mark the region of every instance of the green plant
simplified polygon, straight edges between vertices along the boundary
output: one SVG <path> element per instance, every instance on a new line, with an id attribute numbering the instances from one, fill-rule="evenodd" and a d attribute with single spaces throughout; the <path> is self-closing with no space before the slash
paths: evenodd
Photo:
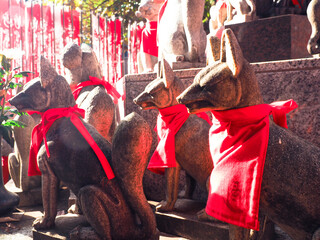
<path id="1" fill-rule="evenodd" d="M 0 71 L 0 134 L 12 147 L 14 142 L 12 135 L 12 127 L 22 127 L 26 126 L 21 122 L 13 119 L 14 115 L 21 115 L 27 113 L 21 113 L 17 110 L 7 105 L 7 101 L 6 97 L 8 92 L 9 91 L 21 86 L 23 85 L 17 81 L 24 77 L 28 77 L 28 74 L 33 72 L 27 71 L 18 71 L 21 67 L 17 67 L 11 70 L 11 64 L 12 58 L 7 58 L 6 55 L 0 53 L 0 60 L 1 64 Z"/>

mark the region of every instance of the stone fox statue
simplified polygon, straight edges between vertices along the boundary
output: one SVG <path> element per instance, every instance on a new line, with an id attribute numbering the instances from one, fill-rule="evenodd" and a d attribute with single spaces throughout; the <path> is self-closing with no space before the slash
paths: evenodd
<path id="1" fill-rule="evenodd" d="M 138 10 L 135 13 L 136 16 L 145 18 L 147 20 L 146 25 L 142 32 L 141 37 L 141 42 L 140 51 L 138 54 L 138 63 L 139 73 L 146 72 L 153 72 L 155 66 L 158 61 L 157 31 L 158 17 L 159 10 L 163 4 L 164 0 L 141 0 Z"/>
<path id="2" fill-rule="evenodd" d="M 294 239 L 311 239 L 314 234 L 320 226 L 320 206 L 318 202 L 320 198 L 319 186 L 320 182 L 320 149 L 270 121 L 269 134 L 267 145 L 265 163 L 263 173 L 260 196 L 260 211 L 277 224 Z M 194 81 L 177 99 L 179 103 L 185 104 L 190 112 L 194 113 L 199 111 L 220 110 L 242 109 L 263 104 L 262 98 L 253 68 L 243 57 L 240 47 L 232 31 L 228 28 L 223 34 L 220 60 L 208 66 L 199 72 Z M 248 230 L 231 225 L 231 239 L 247 239 L 242 235 Z M 229 198 L 235 197 L 235 191 Z"/>
<path id="3" fill-rule="evenodd" d="M 159 15 L 158 32 L 159 52 L 161 57 L 163 53 L 165 59 L 171 62 L 181 61 L 200 62 L 205 61 L 206 34 L 203 27 L 202 20 L 205 1 L 203 0 L 188 0 L 184 1 L 176 0 L 169 0 L 171 1 L 166 1 L 160 10 Z"/>
<path id="4" fill-rule="evenodd" d="M 172 211 L 175 203 L 177 199 L 180 168 L 184 169 L 187 175 L 198 182 L 205 190 L 207 181 L 213 166 L 209 151 L 208 134 L 210 126 L 208 122 L 201 118 L 195 115 L 188 115 L 186 108 L 182 105 L 177 103 L 176 98 L 185 88 L 181 80 L 174 76 L 174 73 L 165 59 L 158 66 L 163 66 L 161 71 L 158 71 L 158 77 L 146 86 L 145 90 L 138 96 L 134 100 L 135 104 L 139 105 L 143 110 L 152 109 L 158 109 L 160 113 L 158 120 L 157 126 L 159 126 L 159 120 L 162 119 L 170 118 L 170 122 L 165 120 L 167 126 L 172 125 L 181 127 L 173 130 L 169 126 L 169 131 L 178 131 L 172 135 L 172 139 L 168 138 L 165 140 L 168 142 L 172 140 L 168 145 L 172 144 L 174 147 L 172 151 L 173 159 L 176 163 L 176 168 L 166 162 L 165 171 L 167 185 L 166 196 L 166 201 L 161 202 L 160 206 L 158 206 L 158 211 Z M 186 197 L 191 198 L 194 187 L 194 182 L 188 182 L 191 178 L 187 178 L 187 186 L 185 193 Z M 151 166 L 154 156 L 156 159 L 156 153 L 154 153 L 149 163 L 148 169 L 155 171 L 157 166 Z M 163 148 L 159 149 L 160 144 L 162 146 L 161 139 L 156 150 L 161 151 L 166 148 L 165 143 Z M 181 122 L 179 121 L 185 119 Z"/>
<path id="5" fill-rule="evenodd" d="M 114 142 L 112 146 L 107 140 L 100 135 L 94 127 L 73 114 L 72 110 L 80 111 L 76 106 L 71 90 L 66 80 L 55 72 L 49 61 L 41 57 L 40 79 L 36 79 L 29 82 L 20 93 L 10 100 L 11 104 L 21 111 L 38 111 L 42 113 L 42 122 L 47 124 L 54 115 L 64 111 L 69 114 L 54 121 L 44 136 L 46 141 L 38 140 L 40 149 L 37 154 L 38 165 L 42 174 L 42 188 L 44 212 L 44 218 L 35 220 L 34 225 L 35 229 L 45 229 L 54 227 L 57 208 L 57 192 L 60 180 L 76 194 L 82 211 L 87 220 L 98 235 L 103 239 L 158 239 L 154 215 L 144 195 L 142 187 L 142 179 L 146 166 L 152 141 L 151 130 L 147 123 L 137 114 L 133 113 L 127 116 L 119 126 L 114 136 Z M 80 131 L 87 131 L 100 150 L 100 154 L 95 154 L 97 150 L 89 144 L 84 135 L 80 133 L 74 120 L 85 127 Z M 102 156 L 106 157 L 111 167 L 105 169 L 107 163 L 99 160 Z M 81 235 L 81 228 L 77 228 L 75 235 Z"/>
<path id="6" fill-rule="evenodd" d="M 318 0 L 312 0 L 309 4 L 307 10 L 307 16 L 312 28 L 312 33 L 309 40 L 307 47 L 309 53 L 313 55 L 316 54 L 320 54 L 320 1 Z"/>
<path id="7" fill-rule="evenodd" d="M 115 105 L 111 97 L 102 85 L 97 84 L 95 85 L 89 85 L 82 88 L 76 100 L 77 105 L 85 110 L 86 112 L 85 120 L 96 128 L 100 134 L 110 142 L 116 126 L 115 113 Z M 102 79 L 102 72 L 98 61 L 93 49 L 86 44 L 79 46 L 74 43 L 70 43 L 63 49 L 62 59 L 63 65 L 67 68 L 68 72 L 67 80 L 72 90 L 74 90 L 78 84 L 88 82 L 91 77 Z"/>

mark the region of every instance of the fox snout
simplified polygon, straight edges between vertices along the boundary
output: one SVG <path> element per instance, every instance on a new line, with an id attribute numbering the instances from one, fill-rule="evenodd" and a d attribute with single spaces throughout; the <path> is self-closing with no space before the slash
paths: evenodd
<path id="1" fill-rule="evenodd" d="M 20 92 L 20 93 L 8 100 L 8 101 L 11 105 L 16 107 L 20 112 L 25 111 L 31 109 L 31 105 L 28 103 L 30 102 L 27 96 L 24 92 Z"/>
<path id="2" fill-rule="evenodd" d="M 187 108 L 189 113 L 196 113 L 204 111 L 204 108 L 206 111 L 209 104 L 207 100 L 206 100 L 201 87 L 196 83 L 194 83 L 191 85 L 180 94 L 176 99 L 179 104 L 184 104 Z"/>
<path id="3" fill-rule="evenodd" d="M 133 98 L 133 102 L 137 105 L 142 109 L 151 109 L 155 108 L 155 104 L 152 100 L 152 98 L 150 94 L 146 92 L 142 92 L 142 93 L 138 95 L 134 100 Z"/>

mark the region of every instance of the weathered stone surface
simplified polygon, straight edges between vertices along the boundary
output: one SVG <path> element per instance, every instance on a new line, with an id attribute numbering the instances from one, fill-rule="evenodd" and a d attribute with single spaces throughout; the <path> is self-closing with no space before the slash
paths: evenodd
<path id="1" fill-rule="evenodd" d="M 45 217 L 35 220 L 34 225 L 35 229 L 48 229 L 54 227 L 57 208 L 58 182 L 62 181 L 77 197 L 82 213 L 98 235 L 107 239 L 129 239 L 130 237 L 138 239 L 158 239 L 154 215 L 144 196 L 142 186 L 142 179 L 149 154 L 152 140 L 149 126 L 145 120 L 137 114 L 133 113 L 122 120 L 115 134 L 113 146 L 91 125 L 73 115 L 75 103 L 70 87 L 65 79 L 56 73 L 52 75 L 53 68 L 48 60 L 42 57 L 41 62 L 40 79 L 32 80 L 25 89 L 10 100 L 10 104 L 16 106 L 20 111 L 29 110 L 35 110 L 49 114 L 46 109 L 55 109 L 54 113 L 58 114 L 61 107 L 65 111 L 71 110 L 69 117 L 65 117 L 58 115 L 58 119 L 54 122 L 46 136 L 50 157 L 47 156 L 46 148 L 43 143 L 38 153 L 37 157 L 42 175 L 42 187 Z M 106 174 L 97 156 L 83 136 L 71 121 L 71 117 L 78 119 L 94 140 L 111 166 L 116 177 Z M 136 221 L 140 221 L 141 225 L 137 226 Z M 78 231 L 81 235 L 81 227 Z M 110 148 L 114 149 L 112 153 Z"/>
<path id="2" fill-rule="evenodd" d="M 32 189 L 23 191 L 21 188 L 17 188 L 14 183 L 12 179 L 8 181 L 5 186 L 10 192 L 12 192 L 16 193 L 19 197 L 20 199 L 18 207 L 36 206 L 42 204 L 42 194 L 41 187 L 33 188 Z"/>
<path id="3" fill-rule="evenodd" d="M 202 19 L 205 1 L 203 0 L 193 0 L 181 1 L 176 0 L 172 1 L 168 1 L 158 26 L 159 53 L 163 55 L 167 61 L 172 62 L 182 61 L 199 62 L 204 62 L 205 58 L 206 34 L 203 27 Z"/>
<path id="4" fill-rule="evenodd" d="M 185 193 L 185 197 L 189 198 L 192 197 L 194 187 L 196 182 L 206 190 L 206 184 L 213 167 L 211 157 L 209 150 L 209 143 L 207 138 L 210 126 L 207 121 L 195 115 L 189 115 L 186 110 L 185 106 L 181 109 L 175 98 L 186 88 L 180 79 L 176 77 L 173 71 L 166 60 L 161 61 L 162 70 L 157 74 L 164 77 L 158 77 L 151 82 L 134 100 L 135 104 L 147 111 L 157 108 L 162 119 L 168 118 L 168 115 L 172 116 L 179 115 L 177 119 L 166 121 L 165 119 L 162 124 L 170 125 L 174 121 L 187 117 L 179 129 L 170 129 L 178 132 L 172 136 L 174 138 L 175 150 L 174 156 L 169 155 L 164 161 L 169 165 L 174 164 L 168 159 L 172 157 L 178 167 L 169 168 L 165 168 L 166 188 L 166 200 L 161 203 L 158 207 L 158 211 L 169 211 L 173 210 L 178 194 L 179 179 L 180 173 L 180 168 L 185 170 L 187 179 Z M 168 132 L 168 138 L 164 141 L 170 141 Z M 185 112 L 180 111 L 185 108 Z M 165 133 L 157 133 L 160 135 Z"/>
<path id="5" fill-rule="evenodd" d="M 116 125 L 115 112 L 115 106 L 112 97 L 107 92 L 103 85 L 93 85 L 89 86 L 83 87 L 76 101 L 78 107 L 84 109 L 86 112 L 84 120 L 95 127 L 101 135 L 111 142 Z M 95 77 L 102 80 L 102 73 L 100 65 L 92 48 L 86 44 L 79 46 L 74 43 L 70 43 L 63 48 L 62 61 L 67 70 L 67 80 L 72 90 L 80 83 L 87 81 L 89 81 L 89 77 Z"/>
<path id="6" fill-rule="evenodd" d="M 268 142 L 262 179 L 259 208 L 265 215 L 278 225 L 294 239 L 311 239 L 314 233 L 320 228 L 320 208 L 315 200 L 320 198 L 318 187 L 320 183 L 320 149 L 308 141 L 300 138 L 284 128 L 277 125 L 270 121 Z M 226 56 L 218 61 L 202 70 L 196 77 L 192 85 L 177 98 L 178 102 L 186 105 L 191 113 L 202 109 L 227 110 L 262 104 L 263 102 L 254 72 L 254 68 L 243 58 L 241 50 L 236 38 L 231 30 L 226 29 L 223 36 L 221 56 Z M 230 225 L 230 239 L 250 239 L 245 236 L 246 229 Z M 215 171 L 212 171 L 210 187 L 214 183 Z M 219 192 L 213 191 L 212 196 L 218 196 Z M 215 142 L 209 142 L 215 146 Z"/>
<path id="7" fill-rule="evenodd" d="M 143 92 L 147 84 L 156 78 L 156 73 L 151 73 L 147 74 L 127 75 L 117 82 L 117 89 L 121 94 L 126 92 L 126 99 L 119 101 L 119 104 L 118 104 L 120 116 L 122 118 L 131 112 L 137 112 L 143 117 L 147 120 L 151 127 L 153 129 L 156 124 L 156 119 L 158 114 L 157 110 L 142 111 L 139 106 L 138 106 L 133 103 L 133 99 Z M 159 201 L 165 198 L 165 179 L 163 176 L 153 173 L 148 170 L 146 170 L 143 181 L 143 185 L 145 193 L 148 199 Z M 192 69 L 190 70 L 179 70 L 175 71 L 175 75 L 187 86 L 193 81 L 193 77 L 201 70 L 199 69 Z M 205 200 L 206 198 L 206 192 L 199 187 L 197 187 L 194 194 L 195 198 Z M 153 153 L 157 145 L 157 135 L 155 131 L 152 131 L 153 142 L 152 144 L 151 153 Z M 183 189 L 185 182 L 185 175 L 182 173 L 180 183 L 180 189 Z"/>
<path id="8" fill-rule="evenodd" d="M 14 152 L 9 154 L 8 160 L 9 168 L 10 175 L 16 187 L 21 189 L 23 191 L 29 191 L 37 188 L 41 188 L 41 176 L 28 176 L 29 156 L 31 140 L 31 134 L 33 129 L 40 121 L 40 116 L 37 114 L 32 114 L 32 116 L 26 115 L 16 116 L 15 119 L 27 125 L 23 128 L 19 127 L 13 127 L 13 135 L 15 140 L 14 147 Z M 34 201 L 32 199 L 32 194 L 26 193 L 26 196 L 29 196 L 30 202 L 39 202 L 39 198 L 35 195 Z M 24 203 L 20 203 L 20 205 Z"/>
<path id="9" fill-rule="evenodd" d="M 289 130 L 300 137 L 307 140 L 320 147 L 320 108 L 319 104 L 320 70 L 320 59 L 306 58 L 308 59 L 296 59 L 281 61 L 254 63 L 251 64 L 256 74 L 257 79 L 259 83 L 264 102 L 268 103 L 292 98 L 298 103 L 299 107 L 287 115 Z M 143 90 L 146 85 L 155 77 L 155 74 L 143 74 L 139 75 L 126 75 L 118 84 L 127 94 L 127 100 L 121 103 L 121 114 L 128 113 L 131 111 L 135 111 L 141 114 L 149 122 L 151 127 L 155 126 L 156 120 L 157 112 L 153 110 L 147 111 L 141 111 L 131 100 L 137 96 L 138 92 Z M 146 171 L 144 178 L 144 186 L 145 192 L 148 198 L 158 200 L 162 199 L 164 195 L 165 184 L 162 177 Z M 202 69 L 190 69 L 186 70 L 178 70 L 174 73 L 181 78 L 186 85 L 191 83 L 193 78 Z M 199 198 L 198 191 L 193 198 Z M 154 132 L 154 142 L 156 142 L 156 136 Z"/>
<path id="10" fill-rule="evenodd" d="M 307 49 L 308 47 L 308 52 L 313 55 L 318 54 L 320 53 L 320 31 L 319 27 L 320 23 L 320 1 L 318 0 L 312 0 L 309 4 L 307 10 L 307 16 L 309 21 L 311 25 L 312 30 L 308 44 Z"/>
<path id="11" fill-rule="evenodd" d="M 307 50 L 307 45 L 311 32 L 311 28 L 306 16 L 298 15 L 285 15 L 275 17 L 267 18 L 239 24 L 226 25 L 226 28 L 231 28 L 238 40 L 243 52 L 245 58 L 250 62 L 259 62 L 281 60 L 311 57 Z"/>
<path id="12" fill-rule="evenodd" d="M 228 239 L 229 233 L 228 225 L 224 223 L 220 222 L 213 223 L 211 222 L 202 222 L 197 220 L 196 213 L 205 207 L 205 203 L 201 202 L 184 199 L 180 199 L 176 202 L 176 206 L 175 210 L 169 213 L 164 213 L 156 212 L 156 217 L 158 229 L 163 232 L 169 233 L 175 235 L 194 240 L 221 240 Z M 150 202 L 150 204 L 154 206 L 154 208 L 157 206 L 158 202 Z"/>

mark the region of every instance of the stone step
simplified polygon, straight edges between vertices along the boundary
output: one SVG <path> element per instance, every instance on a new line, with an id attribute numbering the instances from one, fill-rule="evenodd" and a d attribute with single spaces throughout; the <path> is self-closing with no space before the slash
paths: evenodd
<path id="1" fill-rule="evenodd" d="M 175 211 L 168 213 L 155 212 L 157 224 L 159 231 L 170 234 L 179 236 L 187 239 L 198 240 L 225 240 L 229 239 L 229 229 L 227 224 L 220 222 L 215 223 L 211 222 L 205 222 L 197 220 L 197 212 L 205 208 L 205 203 L 186 199 L 178 199 L 175 205 Z M 160 203 L 152 201 L 149 201 L 150 205 L 154 208 Z"/>

